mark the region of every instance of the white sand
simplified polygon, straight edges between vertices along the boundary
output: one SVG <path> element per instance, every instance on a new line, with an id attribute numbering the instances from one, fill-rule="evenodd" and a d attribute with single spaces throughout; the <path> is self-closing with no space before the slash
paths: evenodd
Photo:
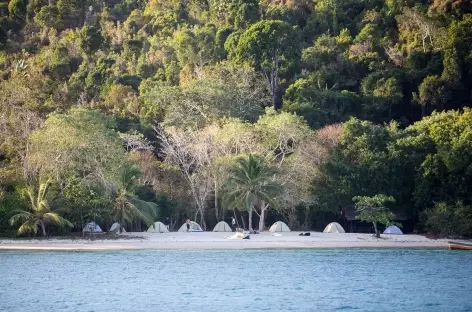
<path id="1" fill-rule="evenodd" d="M 99 250 L 199 250 L 212 249 L 216 250 L 235 249 L 288 249 L 345 248 L 409 248 L 432 249 L 447 248 L 447 240 L 442 239 L 434 240 L 418 235 L 382 235 L 382 239 L 376 239 L 370 234 L 360 234 L 352 233 L 340 234 L 311 232 L 311 236 L 298 236 L 299 232 L 281 233 L 283 236 L 272 236 L 272 233 L 265 232 L 260 234 L 252 235 L 249 240 L 230 240 L 224 238 L 234 233 L 197 232 L 193 233 L 170 232 L 172 233 L 126 233 L 116 240 L 102 239 L 98 235 L 94 240 L 72 239 L 33 239 L 29 240 L 21 239 L 8 239 L 0 240 L 0 250 L 82 250 L 86 251 Z"/>

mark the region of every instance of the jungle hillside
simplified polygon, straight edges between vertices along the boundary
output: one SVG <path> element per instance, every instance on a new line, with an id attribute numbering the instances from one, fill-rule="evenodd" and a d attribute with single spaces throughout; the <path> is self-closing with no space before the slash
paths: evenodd
<path id="1" fill-rule="evenodd" d="M 329 221 L 343 222 L 349 211 L 363 211 L 355 219 L 359 226 L 402 224 L 406 233 L 432 233 L 445 236 L 472 236 L 472 1 L 466 0 L 65 0 L 0 0 L 0 231 L 1 235 L 50 235 L 81 231 L 86 223 L 95 222 L 106 230 L 116 221 L 128 230 L 146 230 L 151 223 L 168 217 L 175 230 L 189 217 L 209 231 L 219 221 L 235 217 L 240 227 L 262 230 L 279 219 L 295 230 L 322 230 Z"/>

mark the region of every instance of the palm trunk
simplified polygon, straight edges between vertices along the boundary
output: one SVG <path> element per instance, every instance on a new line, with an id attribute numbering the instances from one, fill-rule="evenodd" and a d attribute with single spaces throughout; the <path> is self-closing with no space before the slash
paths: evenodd
<path id="1" fill-rule="evenodd" d="M 259 232 L 262 232 L 264 229 L 264 221 L 265 215 L 265 211 L 264 207 L 261 211 L 261 213 L 259 223 Z"/>
<path id="2" fill-rule="evenodd" d="M 43 221 L 41 221 L 41 225 L 43 237 L 46 237 L 46 234 L 45 225 Z"/>
<path id="3" fill-rule="evenodd" d="M 252 221 L 253 207 L 251 207 L 249 211 L 248 224 L 249 222 L 248 227 L 250 232 L 253 233 Z"/>
<path id="4" fill-rule="evenodd" d="M 265 212 L 267 209 L 269 205 L 262 202 L 261 205 L 261 212 L 259 222 L 259 232 L 262 232 L 264 230 L 265 220 Z"/>
<path id="5" fill-rule="evenodd" d="M 246 227 L 243 214 L 240 210 L 240 216 L 242 224 L 242 228 L 245 229 Z"/>

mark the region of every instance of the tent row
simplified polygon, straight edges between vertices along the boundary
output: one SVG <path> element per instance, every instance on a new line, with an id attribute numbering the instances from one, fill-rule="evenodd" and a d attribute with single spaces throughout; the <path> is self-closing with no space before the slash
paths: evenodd
<path id="1" fill-rule="evenodd" d="M 326 226 L 323 232 L 326 233 L 345 233 L 344 229 L 338 222 L 332 222 Z M 282 221 L 277 221 L 269 228 L 269 232 L 291 232 L 290 228 Z M 168 233 L 169 231 L 167 227 L 161 222 L 156 222 L 150 226 L 147 232 L 162 233 Z M 90 222 L 84 227 L 83 232 L 86 233 L 101 233 L 103 232 L 99 225 L 94 222 Z M 214 227 L 213 232 L 233 232 L 232 228 L 225 221 L 221 221 Z M 387 234 L 402 235 L 403 233 L 401 229 L 394 225 L 387 227 L 382 234 Z M 203 232 L 203 230 L 198 223 L 191 221 L 189 231 L 192 232 Z M 120 224 L 115 222 L 110 228 L 109 232 L 119 232 L 120 228 Z M 187 232 L 187 224 L 185 223 L 179 228 L 178 232 Z M 126 232 L 124 228 L 122 228 L 122 232 Z"/>
<path id="2" fill-rule="evenodd" d="M 340 224 L 336 222 L 332 222 L 326 226 L 323 232 L 326 233 L 345 233 L 344 229 Z M 403 233 L 397 226 L 393 225 L 388 227 L 384 230 L 383 234 L 389 234 L 402 235 Z"/>
<path id="3" fill-rule="evenodd" d="M 289 227 L 285 223 L 281 221 L 277 221 L 270 227 L 269 232 L 290 232 Z M 170 232 L 164 224 L 160 222 L 156 222 L 150 226 L 147 232 L 164 233 Z M 233 232 L 233 230 L 229 224 L 224 221 L 219 221 L 216 225 L 213 230 L 213 232 Z M 191 221 L 190 226 L 189 232 L 202 232 L 203 230 L 199 224 L 195 222 Z M 187 232 L 187 224 L 185 223 L 179 228 L 178 232 Z"/>
<path id="4" fill-rule="evenodd" d="M 103 233 L 103 232 L 100 226 L 94 222 L 90 222 L 83 228 L 83 232 L 86 233 Z M 120 228 L 120 224 L 116 222 L 111 226 L 109 232 L 119 232 Z M 126 232 L 127 231 L 123 228 L 122 227 L 122 232 Z"/>

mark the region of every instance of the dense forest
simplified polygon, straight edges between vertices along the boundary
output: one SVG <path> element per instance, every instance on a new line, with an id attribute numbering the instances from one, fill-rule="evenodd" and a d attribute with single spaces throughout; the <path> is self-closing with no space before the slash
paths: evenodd
<path id="1" fill-rule="evenodd" d="M 472 236 L 472 109 L 472 1 L 466 0 L 63 0 L 0 0 L 0 233 L 41 234 L 80 230 L 86 222 L 95 221 L 105 229 L 118 220 L 128 229 L 144 229 L 144 224 L 169 217 L 179 225 L 188 216 L 209 230 L 218 221 L 235 215 L 241 226 L 265 228 L 273 220 L 283 220 L 293 229 L 323 229 L 325 217 L 338 218 L 346 208 L 388 197 L 384 206 L 407 217 L 416 232 L 429 232 L 445 235 Z M 385 213 L 379 218 L 396 219 Z"/>

